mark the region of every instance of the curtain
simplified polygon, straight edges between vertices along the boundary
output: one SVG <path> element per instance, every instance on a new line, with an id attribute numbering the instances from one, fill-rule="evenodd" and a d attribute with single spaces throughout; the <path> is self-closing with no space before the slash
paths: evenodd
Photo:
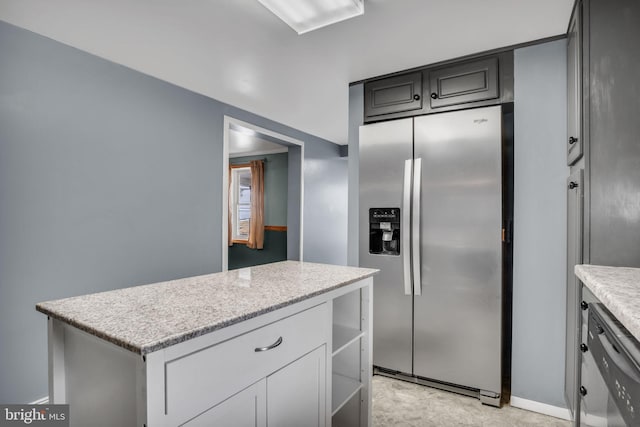
<path id="1" fill-rule="evenodd" d="M 233 207 L 232 202 L 232 168 L 229 164 L 228 175 L 228 246 L 233 246 L 232 220 Z"/>
<path id="2" fill-rule="evenodd" d="M 247 247 L 253 249 L 263 249 L 264 241 L 264 162 L 261 160 L 250 160 L 251 176 L 251 209 L 249 233 Z"/>

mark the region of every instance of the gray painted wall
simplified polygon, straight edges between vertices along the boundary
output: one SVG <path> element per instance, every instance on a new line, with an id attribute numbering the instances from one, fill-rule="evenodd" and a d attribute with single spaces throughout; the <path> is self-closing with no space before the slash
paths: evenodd
<path id="1" fill-rule="evenodd" d="M 0 402 L 29 402 L 47 395 L 46 318 L 34 310 L 35 302 L 220 271 L 221 249 L 223 116 L 227 115 L 305 142 L 304 203 L 305 259 L 346 264 L 346 215 L 347 167 L 337 145 L 101 59 L 0 21 L 0 258 Z"/>
<path id="2" fill-rule="evenodd" d="M 288 153 L 288 198 L 287 221 L 288 232 L 287 233 L 287 259 L 292 260 L 300 260 L 300 223 L 301 219 L 300 214 L 300 210 L 302 205 L 301 196 L 301 187 L 304 183 L 300 182 L 302 149 L 300 146 L 290 146 Z"/>
<path id="3" fill-rule="evenodd" d="M 359 202 L 359 127 L 363 125 L 364 109 L 364 84 L 357 84 L 349 87 L 349 124 L 348 137 L 349 167 L 349 212 L 348 221 L 349 225 L 348 236 L 348 265 L 359 266 L 359 253 L 358 248 L 359 236 L 358 234 Z"/>
<path id="4" fill-rule="evenodd" d="M 278 154 L 273 154 L 254 156 L 248 156 L 233 158 L 229 160 L 229 164 L 238 164 L 247 163 L 252 160 L 258 160 L 265 159 L 264 168 L 264 199 L 265 225 L 287 226 L 287 220 L 288 166 L 288 153 L 280 153 Z"/>
<path id="5" fill-rule="evenodd" d="M 566 197 L 565 182 L 569 172 L 566 163 L 565 141 L 566 137 L 566 39 L 516 50 L 514 58 L 515 68 L 514 229 L 513 328 L 512 395 L 518 397 L 566 408 L 563 395 L 564 371 L 566 244 Z"/>
<path id="6" fill-rule="evenodd" d="M 338 146 L 316 145 L 305 146 L 304 169 L 304 212 L 303 225 L 304 257 L 305 261 L 322 262 L 343 265 L 347 265 L 347 229 L 348 189 L 346 184 L 348 179 L 348 163 L 347 158 L 343 157 L 337 159 L 328 157 L 339 151 Z"/>

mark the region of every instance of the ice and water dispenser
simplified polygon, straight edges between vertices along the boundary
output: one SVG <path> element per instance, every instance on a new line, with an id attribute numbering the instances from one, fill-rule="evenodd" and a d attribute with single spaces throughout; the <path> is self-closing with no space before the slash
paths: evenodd
<path id="1" fill-rule="evenodd" d="M 400 208 L 371 208 L 369 211 L 369 251 L 372 254 L 389 255 L 400 255 Z"/>

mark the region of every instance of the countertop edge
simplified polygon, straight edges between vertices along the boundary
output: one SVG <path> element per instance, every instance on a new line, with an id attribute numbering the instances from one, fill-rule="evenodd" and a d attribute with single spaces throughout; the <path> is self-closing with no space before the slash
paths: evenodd
<path id="1" fill-rule="evenodd" d="M 36 311 L 40 312 L 52 318 L 74 327 L 82 331 L 116 345 L 127 350 L 137 354 L 144 355 L 140 347 L 117 338 L 101 332 L 93 328 L 91 328 L 71 318 L 65 317 L 42 306 L 39 302 L 36 306 Z"/>
<path id="2" fill-rule="evenodd" d="M 629 307 L 629 301 L 622 296 L 617 295 L 613 292 L 607 290 L 606 288 L 617 287 L 611 283 L 606 283 L 597 277 L 593 277 L 592 273 L 588 271 L 589 268 L 610 269 L 613 271 L 632 270 L 640 270 L 635 268 L 627 267 L 600 266 L 584 264 L 574 266 L 574 272 L 576 276 L 593 294 L 597 299 L 601 301 L 604 305 L 633 336 L 636 340 L 640 341 L 640 318 L 636 312 Z M 637 294 L 640 296 L 640 286 Z"/>
<path id="3" fill-rule="evenodd" d="M 379 271 L 372 271 L 354 279 L 350 279 L 332 286 L 285 301 L 250 312 L 246 313 L 234 318 L 214 324 L 208 325 L 168 337 L 160 341 L 140 344 L 128 342 L 121 339 L 99 331 L 73 319 L 59 314 L 46 308 L 41 303 L 37 303 L 35 307 L 37 311 L 57 320 L 74 327 L 82 331 L 139 355 L 145 355 L 168 347 L 242 322 L 277 310 L 330 292 L 356 282 L 373 277 Z"/>

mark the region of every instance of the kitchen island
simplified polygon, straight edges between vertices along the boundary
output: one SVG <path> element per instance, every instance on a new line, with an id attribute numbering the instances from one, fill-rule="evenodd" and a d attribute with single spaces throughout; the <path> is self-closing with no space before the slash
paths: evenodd
<path id="1" fill-rule="evenodd" d="M 261 426 L 267 425 L 288 426 L 371 425 L 371 313 L 373 276 L 378 270 L 289 261 L 272 264 L 40 303 L 35 308 L 48 316 L 49 394 L 50 403 L 69 403 L 71 426 L 176 426 L 180 425 Z"/>

